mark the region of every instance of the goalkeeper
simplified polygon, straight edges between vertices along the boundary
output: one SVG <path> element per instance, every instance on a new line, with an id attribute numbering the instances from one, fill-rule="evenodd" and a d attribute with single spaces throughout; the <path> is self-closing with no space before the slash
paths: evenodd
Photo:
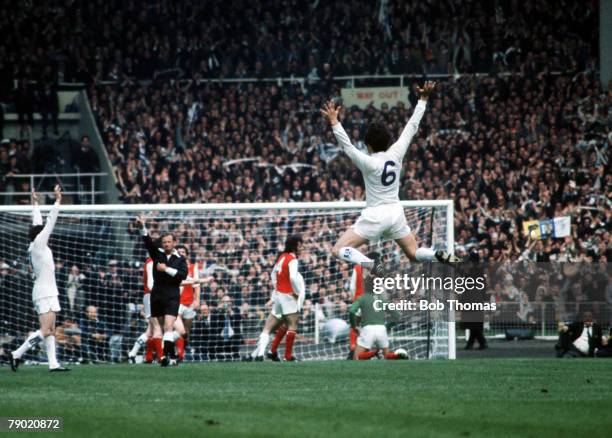
<path id="1" fill-rule="evenodd" d="M 407 359 L 407 355 L 389 351 L 389 342 L 387 329 L 392 327 L 393 324 L 385 322 L 385 313 L 382 304 L 382 296 L 373 294 L 373 276 L 368 276 L 364 281 L 364 291 L 350 307 L 349 314 L 351 328 L 358 332 L 357 345 L 355 349 L 354 356 L 355 360 L 365 360 L 373 358 L 381 349 L 385 359 L 391 360 L 402 359 Z M 357 316 L 360 312 L 360 329 L 357 325 Z M 381 303 L 375 303 L 378 299 Z"/>

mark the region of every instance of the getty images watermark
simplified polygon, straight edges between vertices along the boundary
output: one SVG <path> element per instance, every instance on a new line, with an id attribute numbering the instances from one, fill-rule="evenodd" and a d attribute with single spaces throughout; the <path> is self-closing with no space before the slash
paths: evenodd
<path id="1" fill-rule="evenodd" d="M 437 295 L 449 295 L 453 293 L 461 295 L 467 292 L 472 296 L 461 300 L 452 298 L 444 299 L 426 299 L 422 298 L 417 301 L 406 299 L 387 300 L 382 298 L 374 301 L 373 305 L 376 310 L 403 311 L 425 310 L 442 311 L 448 306 L 452 311 L 493 311 L 497 310 L 496 302 L 484 302 L 484 296 L 486 285 L 485 276 L 431 276 L 421 275 L 416 277 L 405 274 L 397 274 L 393 277 L 380 277 L 372 279 L 372 292 L 377 295 L 384 294 L 388 295 L 403 296 L 410 295 L 412 299 L 415 294 L 425 295 L 430 291 L 435 291 Z"/>

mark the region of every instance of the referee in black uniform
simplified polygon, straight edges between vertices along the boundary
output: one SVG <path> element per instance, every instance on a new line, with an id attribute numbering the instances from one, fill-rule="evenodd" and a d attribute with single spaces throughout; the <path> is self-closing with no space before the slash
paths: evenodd
<path id="1" fill-rule="evenodd" d="M 146 229 L 144 216 L 139 216 L 137 220 L 146 247 L 153 262 L 153 275 L 154 283 L 151 293 L 151 316 L 156 317 L 163 328 L 163 356 L 160 362 L 162 367 L 176 364 L 174 349 L 174 326 L 178 313 L 180 297 L 180 283 L 187 278 L 188 270 L 186 260 L 179 255 L 175 248 L 176 242 L 174 236 L 170 233 L 162 234 L 161 239 L 161 248 L 156 247 Z"/>

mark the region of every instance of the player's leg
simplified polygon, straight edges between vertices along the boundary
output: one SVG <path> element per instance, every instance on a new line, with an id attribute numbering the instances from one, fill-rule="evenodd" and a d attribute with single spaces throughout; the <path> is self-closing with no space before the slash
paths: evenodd
<path id="1" fill-rule="evenodd" d="M 56 317 L 55 312 L 51 311 L 39 315 L 39 319 L 42 335 L 45 339 L 45 346 L 49 363 L 49 368 L 51 369 L 59 367 L 56 356 L 55 339 L 55 327 Z"/>
<path id="2" fill-rule="evenodd" d="M 270 336 L 270 332 L 275 329 L 278 325 L 280 321 L 274 314 L 274 309 L 269 315 L 264 325 L 264 328 L 259 336 L 255 350 L 252 352 L 251 357 L 256 360 L 262 360 L 269 341 Z"/>
<path id="3" fill-rule="evenodd" d="M 179 360 L 183 360 L 184 356 L 184 345 L 183 338 L 186 332 L 184 325 L 184 321 L 182 317 L 180 311 L 179 315 L 176 319 L 174 326 L 173 337 L 177 350 L 177 355 Z"/>
<path id="4" fill-rule="evenodd" d="M 351 228 L 350 228 L 344 232 L 332 249 L 332 254 L 339 259 L 350 263 L 359 264 L 370 269 L 374 264 L 374 260 L 361 253 L 357 248 L 369 241 L 360 235 Z"/>
<path id="5" fill-rule="evenodd" d="M 160 323 L 159 318 L 153 317 L 149 319 L 152 330 L 152 345 L 156 355 L 157 361 L 160 361 L 163 356 L 163 341 L 162 343 L 163 335 L 163 331 L 162 326 Z"/>
<path id="6" fill-rule="evenodd" d="M 431 248 L 422 247 L 418 248 L 416 240 L 414 236 L 410 231 L 406 235 L 395 240 L 407 257 L 412 261 L 420 262 L 433 261 L 438 261 L 445 264 L 454 265 L 460 262 L 460 259 L 452 254 L 440 250 L 435 251 Z"/>
<path id="7" fill-rule="evenodd" d="M 167 366 L 175 362 L 175 332 L 174 328 L 177 320 L 177 315 L 173 312 L 171 313 L 167 313 L 160 319 L 160 323 L 163 327 L 163 355 L 161 363 L 162 366 Z M 178 305 L 176 310 L 178 314 Z"/>
<path id="8" fill-rule="evenodd" d="M 271 351 L 267 353 L 267 357 L 273 361 L 280 361 L 278 354 L 278 348 L 280 344 L 285 336 L 287 332 L 288 328 L 287 324 L 283 323 L 278 327 L 275 336 L 271 344 L 270 350 Z"/>
<path id="9" fill-rule="evenodd" d="M 368 360 L 377 355 L 377 350 L 373 349 L 372 348 L 374 344 L 374 334 L 372 328 L 374 326 L 363 326 L 359 332 L 359 336 L 357 340 L 357 344 L 354 356 L 356 360 Z"/>
<path id="10" fill-rule="evenodd" d="M 284 319 L 287 326 L 286 340 L 285 353 L 285 361 L 295 361 L 296 359 L 293 355 L 293 346 L 297 332 L 298 321 L 299 319 L 299 315 L 297 312 L 295 313 L 283 315 L 283 319 Z"/>
<path id="11" fill-rule="evenodd" d="M 135 358 L 140 348 L 145 346 L 149 349 L 149 341 L 151 338 L 152 331 L 150 321 L 150 294 L 145 294 L 143 298 L 143 308 L 145 316 L 147 319 L 147 329 L 138 337 L 128 355 L 129 362 L 135 363 Z"/>
<path id="12" fill-rule="evenodd" d="M 40 328 L 34 332 L 30 334 L 22 344 L 14 351 L 9 355 L 10 363 L 12 371 L 17 371 L 18 367 L 22 361 L 22 357 L 26 352 L 40 343 L 45 341 Z"/>
<path id="13" fill-rule="evenodd" d="M 196 313 L 191 307 L 190 309 L 191 313 L 188 315 L 183 315 L 183 323 L 185 331 L 182 337 L 182 343 L 183 357 L 180 359 L 183 360 L 184 358 L 184 354 L 188 344 L 189 340 L 189 336 Z"/>

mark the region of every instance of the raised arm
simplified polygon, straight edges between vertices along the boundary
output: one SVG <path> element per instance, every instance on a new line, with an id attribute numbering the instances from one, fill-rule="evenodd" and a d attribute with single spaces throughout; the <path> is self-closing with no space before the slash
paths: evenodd
<path id="1" fill-rule="evenodd" d="M 45 225 L 43 229 L 37 236 L 34 241 L 36 245 L 47 245 L 48 241 L 56 223 L 58 217 L 59 211 L 59 206 L 61 202 L 62 195 L 60 186 L 56 185 L 54 189 L 56 200 L 47 217 Z M 40 220 L 40 224 L 42 224 L 42 217 Z M 38 212 L 39 217 L 41 212 Z M 36 210 L 38 210 L 36 205 Z"/>
<path id="2" fill-rule="evenodd" d="M 420 98 L 411 117 L 402 132 L 399 138 L 389 149 L 389 153 L 393 154 L 397 161 L 401 162 L 414 136 L 418 130 L 420 122 L 424 114 L 428 98 L 435 86 L 435 82 L 427 81 L 422 88 L 417 88 L 420 95 Z"/>
<path id="3" fill-rule="evenodd" d="M 43 223 L 43 221 L 38 204 L 38 195 L 33 189 L 32 194 L 32 216 L 33 222 L 31 223 L 35 226 L 44 224 Z"/>
<path id="4" fill-rule="evenodd" d="M 325 104 L 321 110 L 321 113 L 326 116 L 330 123 L 336 139 L 343 150 L 360 170 L 371 170 L 375 168 L 377 161 L 368 155 L 360 151 L 352 144 L 348 135 L 340 123 L 338 117 L 341 107 L 336 105 L 330 100 Z"/>
<path id="5" fill-rule="evenodd" d="M 158 257 L 159 252 L 158 249 L 153 242 L 147 231 L 146 226 L 145 220 L 144 216 L 141 215 L 136 218 L 136 222 L 139 229 L 149 255 L 154 262 Z"/>

